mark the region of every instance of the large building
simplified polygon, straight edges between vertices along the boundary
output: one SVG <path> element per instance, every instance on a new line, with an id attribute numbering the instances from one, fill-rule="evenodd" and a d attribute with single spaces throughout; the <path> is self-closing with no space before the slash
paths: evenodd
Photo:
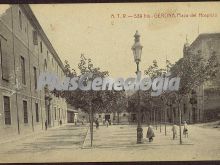
<path id="1" fill-rule="evenodd" d="M 47 72 L 55 73 L 61 77 L 64 76 L 64 67 L 59 57 L 43 30 L 31 9 L 29 5 L 22 4 L 18 5 L 12 5 L 0 16 L 0 139 L 3 138 L 12 137 L 19 134 L 23 135 L 45 129 L 45 126 L 50 127 L 56 126 L 60 124 L 60 121 L 65 124 L 67 116 L 67 105 L 65 99 L 53 95 L 47 90 L 37 90 L 37 80 L 40 73 Z"/>
<path id="2" fill-rule="evenodd" d="M 190 122 L 194 122 L 193 123 L 206 121 L 214 119 L 218 119 L 220 114 L 220 72 L 217 72 L 217 77 L 213 80 L 206 82 L 193 92 L 191 97 L 192 99 L 194 94 L 196 99 L 195 104 L 189 104 L 190 100 L 190 98 L 186 99 L 183 109 L 186 114 L 183 114 L 183 118 L 184 118 Z M 191 45 L 190 46 L 187 42 L 184 46 L 183 52 L 184 56 L 184 58 L 187 58 L 191 53 L 195 54 L 199 54 L 207 61 L 212 54 L 216 54 L 218 62 L 220 63 L 220 33 L 211 33 L 209 34 L 201 34 L 193 41 Z"/>

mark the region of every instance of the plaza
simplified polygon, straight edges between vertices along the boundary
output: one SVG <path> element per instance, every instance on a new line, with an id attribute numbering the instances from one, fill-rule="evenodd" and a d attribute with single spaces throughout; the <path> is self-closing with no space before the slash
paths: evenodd
<path id="1" fill-rule="evenodd" d="M 195 32 L 192 22 L 180 19 L 180 24 L 167 28 L 167 22 L 154 21 L 142 23 L 134 21 L 125 23 L 115 22 L 112 11 L 105 16 L 105 8 L 97 15 L 98 11 L 86 5 L 81 10 L 75 5 L 45 5 L 44 11 L 42 6 L 23 4 L 13 4 L 8 6 L 0 17 L 0 163 L 19 162 L 101 162 L 127 161 L 169 161 L 220 160 L 220 142 L 219 138 L 220 116 L 220 35 L 218 23 L 220 20 L 210 21 L 199 20 L 203 27 L 202 31 Z M 152 7 L 144 5 L 140 7 L 145 11 Z M 162 13 L 156 20 L 166 17 Z M 176 130 L 178 136 L 173 139 L 173 134 Z M 93 14 L 83 13 L 89 9 Z M 166 5 L 162 6 L 165 11 L 169 9 Z M 200 9 L 207 8 L 204 3 Z M 159 12 L 151 11 L 151 15 Z M 131 10 L 125 6 L 125 11 Z M 116 9 L 113 5 L 108 8 Z M 180 13 L 186 9 L 181 8 Z M 215 11 L 220 11 L 218 6 Z M 50 12 L 44 13 L 45 9 Z M 187 131 L 188 137 L 184 136 Z M 63 13 L 59 10 L 63 8 Z M 169 19 L 173 19 L 171 14 Z"/>
<path id="2" fill-rule="evenodd" d="M 220 160 L 220 151 L 219 128 L 204 127 L 203 124 L 189 125 L 189 138 L 183 138 L 183 144 L 179 145 L 179 138 L 173 140 L 172 135 L 171 126 L 167 126 L 167 137 L 164 133 L 164 125 L 161 125 L 161 133 L 160 131 L 160 126 L 154 127 L 155 135 L 154 141 L 150 143 L 146 138 L 146 133 L 147 127 L 143 126 L 144 137 L 142 144 L 136 144 L 136 125 L 112 125 L 108 127 L 104 126 L 100 126 L 99 129 L 94 130 L 93 148 L 90 147 L 90 137 L 89 126 L 75 125 L 68 124 L 61 127 L 54 128 L 40 134 L 29 136 L 24 139 L 16 140 L 9 142 L 1 143 L 0 158 L 0 163 L 7 162 L 75 162 L 120 161 L 158 161 L 197 160 Z"/>

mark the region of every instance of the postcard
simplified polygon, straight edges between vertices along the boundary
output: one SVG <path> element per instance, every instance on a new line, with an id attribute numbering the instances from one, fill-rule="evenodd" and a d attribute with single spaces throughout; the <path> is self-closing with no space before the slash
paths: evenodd
<path id="1" fill-rule="evenodd" d="M 220 124 L 220 2 L 151 2 L 149 3 L 76 3 L 60 4 L 0 4 L 0 163 L 79 162 L 116 162 L 183 161 L 220 160 L 220 142 L 219 138 Z"/>

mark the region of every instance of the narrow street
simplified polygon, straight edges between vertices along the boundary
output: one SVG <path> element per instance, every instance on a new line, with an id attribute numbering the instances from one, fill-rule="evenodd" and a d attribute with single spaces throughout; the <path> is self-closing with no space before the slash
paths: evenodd
<path id="1" fill-rule="evenodd" d="M 98 130 L 94 128 L 94 135 L 93 148 L 90 148 L 90 134 L 86 126 L 81 126 L 68 125 L 58 128 L 50 129 L 45 133 L 41 134 L 38 136 L 30 136 L 24 139 L 8 143 L 1 144 L 0 153 L 0 162 L 68 162 L 72 161 L 76 162 L 87 161 L 143 161 L 174 160 L 220 160 L 220 150 L 219 129 L 211 128 L 204 128 L 198 125 L 189 125 L 189 139 L 183 137 L 183 144 L 179 146 L 179 138 L 173 140 L 172 137 L 171 126 L 167 126 L 167 137 L 164 133 L 164 125 L 161 126 L 161 133 L 159 125 L 154 131 L 156 136 L 151 144 L 146 138 L 146 133 L 147 127 L 143 126 L 144 131 L 143 134 L 144 137 L 143 144 L 136 144 L 136 125 L 112 125 L 108 127 L 100 126 Z"/>

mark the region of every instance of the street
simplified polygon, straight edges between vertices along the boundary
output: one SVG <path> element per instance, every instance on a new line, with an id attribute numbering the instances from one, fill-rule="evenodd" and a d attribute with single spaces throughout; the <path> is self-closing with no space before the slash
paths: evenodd
<path id="1" fill-rule="evenodd" d="M 93 161 L 140 161 L 179 160 L 220 160 L 220 150 L 219 129 L 211 128 L 204 128 L 198 125 L 189 125 L 189 139 L 183 137 L 183 144 L 179 146 L 179 139 L 172 140 L 171 126 L 167 126 L 167 137 L 164 133 L 164 125 L 161 126 L 161 133 L 159 125 L 154 129 L 156 137 L 155 137 L 153 142 L 149 143 L 146 137 L 147 126 L 143 126 L 143 135 L 144 137 L 143 144 L 136 144 L 136 125 L 112 125 L 108 127 L 104 126 L 100 126 L 99 129 L 94 128 L 94 135 L 93 148 L 90 148 L 90 134 L 88 130 L 88 125 L 86 126 L 65 125 L 59 128 L 52 129 L 38 136 L 30 136 L 21 140 L 1 144 L 0 155 L 0 162 L 70 162 Z"/>

